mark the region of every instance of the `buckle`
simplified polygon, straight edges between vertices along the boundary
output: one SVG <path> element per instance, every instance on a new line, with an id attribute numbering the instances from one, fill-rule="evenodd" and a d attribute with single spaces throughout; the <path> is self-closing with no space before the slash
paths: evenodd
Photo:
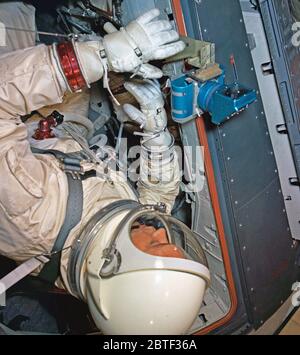
<path id="1" fill-rule="evenodd" d="M 73 180 L 81 180 L 85 173 L 82 168 L 81 165 L 81 161 L 80 159 L 72 158 L 63 158 L 61 159 L 60 160 L 60 167 L 66 174 L 70 174 Z"/>
<path id="2" fill-rule="evenodd" d="M 101 49 L 103 50 L 100 50 L 100 55 L 101 59 L 106 59 L 107 57 L 105 49 Z"/>
<path id="3" fill-rule="evenodd" d="M 134 49 L 134 51 L 137 56 L 137 57 L 141 58 L 143 55 L 142 50 L 141 52 L 140 47 L 139 49 L 138 47 Z"/>
<path id="4" fill-rule="evenodd" d="M 67 174 L 70 174 L 73 180 L 77 181 L 81 181 L 84 175 L 84 173 L 82 172 L 75 171 L 69 170 L 65 170 L 66 175 Z"/>

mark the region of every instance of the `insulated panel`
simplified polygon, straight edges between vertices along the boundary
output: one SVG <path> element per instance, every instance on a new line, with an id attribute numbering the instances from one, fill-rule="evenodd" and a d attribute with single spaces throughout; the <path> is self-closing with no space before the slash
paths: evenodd
<path id="1" fill-rule="evenodd" d="M 266 32 L 271 53 L 277 82 L 283 105 L 288 132 L 292 147 L 295 162 L 298 176 L 298 183 L 300 178 L 300 83 L 299 79 L 300 75 L 300 43 L 296 43 L 299 41 L 299 26 L 296 26 L 298 34 L 293 29 L 294 23 L 300 20 L 295 19 L 291 12 L 290 2 L 286 0 L 260 0 L 260 6 Z"/>
<path id="2" fill-rule="evenodd" d="M 245 85 L 258 91 L 258 101 L 241 114 L 219 127 L 212 126 L 207 119 L 207 131 L 217 180 L 220 199 L 225 202 L 222 205 L 225 225 L 229 226 L 226 230 L 228 242 L 233 241 L 239 264 L 238 274 L 243 286 L 244 298 L 247 302 L 249 319 L 256 329 L 271 316 L 290 295 L 292 284 L 297 278 L 299 270 L 295 265 L 296 251 L 293 247 L 293 242 L 285 210 L 284 200 L 264 109 L 260 94 L 240 4 L 239 0 L 204 0 L 200 1 L 182 1 L 188 33 L 197 39 L 214 42 L 216 46 L 216 61 L 225 66 L 228 82 L 232 82 L 234 78 L 229 58 L 234 53 L 240 81 Z"/>

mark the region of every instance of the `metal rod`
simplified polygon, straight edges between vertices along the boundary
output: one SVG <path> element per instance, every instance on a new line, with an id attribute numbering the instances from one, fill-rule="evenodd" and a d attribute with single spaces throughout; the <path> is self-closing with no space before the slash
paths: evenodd
<path id="1" fill-rule="evenodd" d="M 70 35 L 61 34 L 57 33 L 53 33 L 41 31 L 25 29 L 16 28 L 12 27 L 11 27 L 6 26 L 2 29 L 11 31 L 26 32 L 33 33 L 41 35 L 57 37 L 68 38 L 70 38 Z"/>
<path id="2" fill-rule="evenodd" d="M 231 55 L 230 60 L 231 64 L 233 68 L 234 80 L 236 84 L 239 80 L 238 73 L 235 60 L 234 55 Z"/>

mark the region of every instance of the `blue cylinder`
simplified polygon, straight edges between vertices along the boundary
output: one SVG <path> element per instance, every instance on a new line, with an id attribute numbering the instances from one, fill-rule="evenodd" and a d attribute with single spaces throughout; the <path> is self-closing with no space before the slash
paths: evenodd
<path id="1" fill-rule="evenodd" d="M 185 75 L 181 77 L 172 81 L 172 115 L 174 120 L 179 122 L 181 121 L 185 121 L 191 117 L 192 119 L 194 107 L 194 82 L 189 83 Z"/>

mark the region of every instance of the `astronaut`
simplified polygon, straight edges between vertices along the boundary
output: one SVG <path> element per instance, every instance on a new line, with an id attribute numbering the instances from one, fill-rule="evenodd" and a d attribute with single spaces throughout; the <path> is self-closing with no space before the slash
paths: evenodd
<path id="1" fill-rule="evenodd" d="M 34 37 L 27 33 L 24 38 L 7 32 L 7 45 L 0 59 L 0 253 L 20 264 L 34 258 L 46 264 L 36 269 L 34 273 L 88 303 L 91 314 L 97 326 L 106 334 L 184 334 L 189 330 L 198 314 L 209 279 L 209 272 L 204 254 L 193 232 L 182 223 L 169 216 L 179 190 L 180 176 L 173 138 L 167 128 L 167 119 L 162 93 L 154 79 L 160 78 L 163 72 L 147 62 L 166 58 L 184 50 L 184 45 L 168 21 L 158 20 L 159 10 L 153 9 L 117 32 L 114 28 L 101 40 L 82 42 L 77 41 L 35 46 Z M 140 178 L 138 184 L 138 196 L 121 172 L 113 169 L 103 161 L 95 159 L 83 149 L 93 132 L 88 116 L 89 86 L 102 79 L 109 90 L 109 71 L 131 73 L 145 80 L 128 82 L 124 86 L 139 101 L 140 109 L 125 104 L 123 109 L 129 117 L 144 129 L 141 146 Z M 51 112 L 55 109 L 65 117 L 66 135 L 41 141 L 34 141 L 20 118 L 34 111 Z M 29 26 L 34 29 L 34 7 L 18 2 L 0 5 L 0 21 L 12 27 Z"/>

